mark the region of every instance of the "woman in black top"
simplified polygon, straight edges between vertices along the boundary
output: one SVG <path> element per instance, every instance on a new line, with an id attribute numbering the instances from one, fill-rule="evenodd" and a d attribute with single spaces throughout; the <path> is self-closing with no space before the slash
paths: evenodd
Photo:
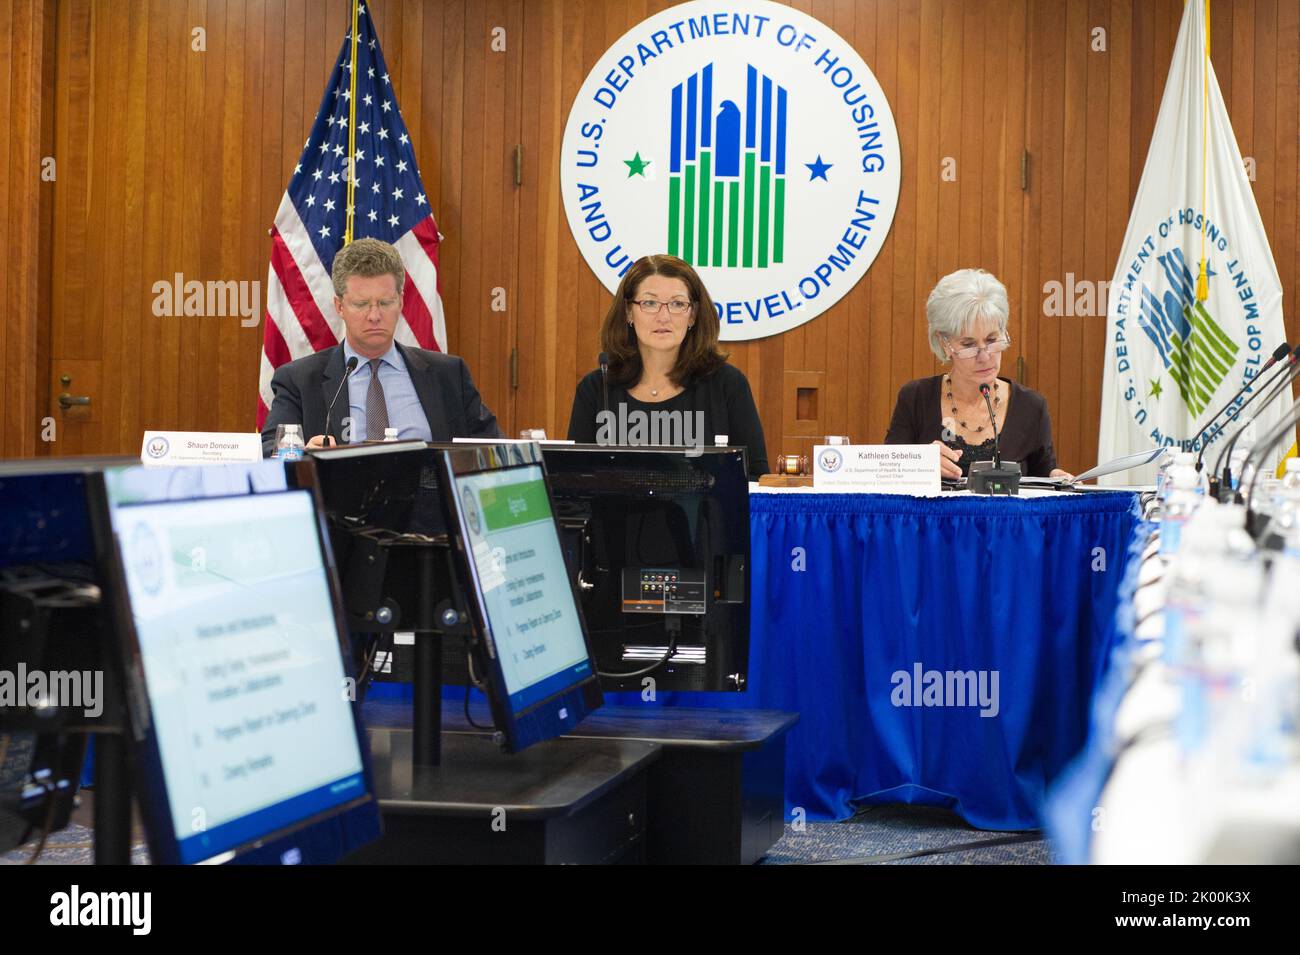
<path id="1" fill-rule="evenodd" d="M 1041 394 L 998 376 L 1002 354 L 1010 344 L 1007 329 L 1009 307 L 1005 287 L 985 270 L 963 269 L 942 278 L 927 299 L 926 312 L 931 347 L 940 359 L 952 365 L 947 374 L 911 381 L 901 388 L 885 440 L 887 444 L 938 444 L 942 476 L 954 479 L 968 474 L 971 462 L 993 459 L 993 428 L 988 407 L 991 401 L 1003 461 L 1018 461 L 1025 476 L 1070 476 L 1057 467 L 1046 401 Z M 979 389 L 988 384 L 990 391 L 988 402 Z"/>
<path id="2" fill-rule="evenodd" d="M 719 349 L 719 321 L 714 304 L 695 270 L 680 258 L 654 254 L 640 259 L 625 273 L 601 328 L 601 345 L 608 358 L 608 404 L 600 368 L 586 375 L 577 387 L 567 436 L 576 442 L 615 445 L 713 445 L 716 436 L 725 435 L 728 445 L 746 448 L 749 475 L 755 478 L 768 470 L 762 425 L 746 378 Z"/>

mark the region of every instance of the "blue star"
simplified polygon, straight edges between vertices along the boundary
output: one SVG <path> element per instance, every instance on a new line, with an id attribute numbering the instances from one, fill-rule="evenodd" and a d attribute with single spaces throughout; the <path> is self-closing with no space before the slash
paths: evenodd
<path id="1" fill-rule="evenodd" d="M 829 181 L 826 174 L 833 164 L 828 164 L 823 162 L 819 153 L 816 161 L 810 164 L 805 164 L 810 170 L 810 181 L 820 178 L 824 181 Z"/>

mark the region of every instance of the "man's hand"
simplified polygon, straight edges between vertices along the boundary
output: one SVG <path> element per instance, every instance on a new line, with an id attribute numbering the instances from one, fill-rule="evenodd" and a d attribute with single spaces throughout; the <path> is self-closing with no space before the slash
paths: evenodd
<path id="1" fill-rule="evenodd" d="M 1063 478 L 1069 481 L 1074 481 L 1074 475 L 1064 470 L 1064 469 L 1057 468 L 1052 470 L 1049 476 L 1053 478 Z"/>
<path id="2" fill-rule="evenodd" d="M 331 435 L 315 435 L 306 444 L 306 449 L 318 449 L 336 446 L 336 443 Z"/>

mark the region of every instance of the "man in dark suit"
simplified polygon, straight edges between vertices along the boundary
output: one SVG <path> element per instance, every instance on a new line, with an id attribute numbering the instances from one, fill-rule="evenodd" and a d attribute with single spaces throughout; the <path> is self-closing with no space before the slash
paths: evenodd
<path id="1" fill-rule="evenodd" d="M 455 437 L 492 438 L 503 436 L 493 413 L 483 404 L 463 359 L 397 343 L 393 338 L 400 315 L 405 271 L 396 248 L 386 242 L 370 238 L 357 240 L 339 251 L 333 263 L 334 306 L 347 327 L 343 343 L 281 366 L 272 377 L 273 402 L 262 430 L 264 455 L 273 454 L 278 424 L 301 424 L 309 448 L 383 438 L 386 428 L 396 428 L 399 438 L 446 442 Z M 344 383 L 348 361 L 358 359 L 354 370 Z M 327 410 L 337 394 L 336 400 L 326 433 Z"/>

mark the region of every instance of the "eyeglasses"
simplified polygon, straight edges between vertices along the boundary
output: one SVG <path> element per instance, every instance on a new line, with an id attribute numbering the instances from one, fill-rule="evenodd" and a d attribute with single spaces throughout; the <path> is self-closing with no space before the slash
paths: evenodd
<path id="1" fill-rule="evenodd" d="M 384 313 L 390 313 L 402 303 L 396 298 L 386 298 L 375 301 L 359 301 L 347 300 L 346 304 L 353 311 L 363 315 L 367 314 L 376 306 Z"/>
<path id="2" fill-rule="evenodd" d="M 998 354 L 1006 350 L 1010 344 L 1009 336 L 981 345 L 953 349 L 945 335 L 942 340 L 949 346 L 951 357 L 955 359 L 971 359 L 976 357 L 982 352 L 991 355 Z"/>
<path id="3" fill-rule="evenodd" d="M 670 315 L 677 316 L 685 315 L 693 306 L 693 302 L 678 299 L 661 302 L 655 300 L 647 299 L 640 301 L 633 301 L 632 304 L 636 305 L 643 314 L 650 316 L 658 315 L 662 308 L 666 306 Z"/>

